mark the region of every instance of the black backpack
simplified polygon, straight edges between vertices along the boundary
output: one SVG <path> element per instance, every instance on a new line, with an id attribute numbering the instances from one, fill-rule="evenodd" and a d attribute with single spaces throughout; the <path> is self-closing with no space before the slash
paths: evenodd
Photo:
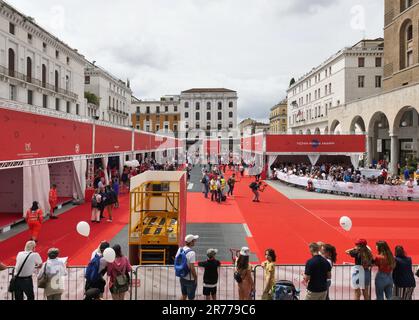
<path id="1" fill-rule="evenodd" d="M 251 190 L 255 190 L 259 187 L 258 186 L 256 182 L 252 182 L 249 186 L 249 188 L 253 189 Z"/>

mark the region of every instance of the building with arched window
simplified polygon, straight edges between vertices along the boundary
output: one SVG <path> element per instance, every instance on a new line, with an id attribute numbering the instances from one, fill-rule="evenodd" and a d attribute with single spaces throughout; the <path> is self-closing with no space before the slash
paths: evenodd
<path id="1" fill-rule="evenodd" d="M 84 95 L 84 68 L 86 61 L 82 55 L 37 24 L 34 19 L 21 13 L 5 2 L 1 1 L 0 20 L 0 97 L 6 100 L 13 100 L 31 108 L 36 107 L 55 110 L 57 105 L 65 106 L 57 111 L 82 116 L 86 115 Z"/>
<path id="2" fill-rule="evenodd" d="M 390 171 L 394 174 L 398 173 L 398 167 L 402 168 L 407 165 L 413 171 L 419 161 L 419 0 L 385 0 L 384 41 L 384 65 L 383 92 L 379 94 L 355 101 L 340 107 L 331 109 L 329 114 L 328 129 L 330 133 L 343 132 L 354 132 L 359 131 L 367 133 L 367 152 L 364 165 L 368 166 L 381 161 L 389 162 Z"/>

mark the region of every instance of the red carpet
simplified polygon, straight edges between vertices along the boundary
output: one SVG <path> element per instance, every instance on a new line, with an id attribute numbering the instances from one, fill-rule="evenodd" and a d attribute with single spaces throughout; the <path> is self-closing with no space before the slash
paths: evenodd
<path id="1" fill-rule="evenodd" d="M 351 201 L 339 200 L 296 200 L 296 202 L 323 219 L 332 225 L 339 227 L 339 221 L 340 217 L 345 215 L 350 217 L 353 223 L 353 227 L 348 234 L 352 239 L 363 238 L 367 239 L 371 248 L 375 249 L 375 243 L 379 240 L 386 240 L 393 251 L 396 245 L 402 245 L 411 257 L 415 263 L 419 263 L 419 203 L 402 201 L 375 201 L 355 200 Z M 345 261 L 351 260 L 346 257 L 341 258 Z"/>
<path id="2" fill-rule="evenodd" d="M 227 202 L 223 202 L 220 204 L 216 202 L 212 202 L 208 199 L 205 199 L 202 193 L 188 193 L 187 202 L 187 222 L 190 223 L 245 223 L 245 221 L 236 202 L 229 199 Z"/>
<path id="3" fill-rule="evenodd" d="M 244 178 L 241 183 L 236 186 L 237 193 L 244 196 L 237 198 L 238 204 L 259 249 L 256 253 L 261 261 L 264 259 L 264 250 L 268 248 L 273 248 L 277 254 L 277 263 L 286 264 L 305 263 L 309 255 L 308 244 L 312 242 L 322 241 L 334 244 L 339 252 L 350 247 L 353 241 L 342 231 L 321 218 L 314 215 L 296 203 L 290 200 L 275 190 L 269 187 L 261 194 L 261 203 L 255 203 L 251 201 L 253 193 L 249 187 L 252 178 Z"/>
<path id="4" fill-rule="evenodd" d="M 105 218 L 100 224 L 91 224 L 91 230 L 89 238 L 82 237 L 77 233 L 76 228 L 77 223 L 81 221 L 85 221 L 90 223 L 91 214 L 90 203 L 79 206 L 59 216 L 59 219 L 46 221 L 43 225 L 36 250 L 40 253 L 42 258 L 46 260 L 48 248 L 56 247 L 61 250 L 60 256 L 64 257 L 69 256 L 69 265 L 86 265 L 90 259 L 91 252 L 98 247 L 101 240 L 110 240 L 125 227 L 128 221 L 128 196 L 120 196 L 120 209 L 113 209 L 113 223 L 107 223 Z M 0 261 L 9 265 L 14 265 L 16 254 L 24 249 L 25 243 L 31 237 L 28 230 L 14 237 L 0 243 Z M 105 217 L 107 217 L 107 212 L 105 209 Z"/>
<path id="5" fill-rule="evenodd" d="M 0 213 L 0 228 L 6 226 L 8 226 L 15 223 L 17 221 L 23 220 L 23 216 L 22 213 L 2 213 L 4 212 Z"/>

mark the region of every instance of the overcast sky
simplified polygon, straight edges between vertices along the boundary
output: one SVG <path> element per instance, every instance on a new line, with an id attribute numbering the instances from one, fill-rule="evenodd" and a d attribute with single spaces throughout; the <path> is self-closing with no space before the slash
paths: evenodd
<path id="1" fill-rule="evenodd" d="M 249 117 L 268 122 L 270 108 L 285 97 L 287 88 L 292 77 L 298 78 L 344 47 L 352 45 L 363 38 L 383 37 L 384 4 L 383 0 L 217 0 L 32 0 L 9 0 L 8 2 L 26 15 L 34 17 L 36 22 L 91 60 L 125 81 L 129 77 L 135 96 L 141 99 L 150 98 L 158 99 L 164 94 L 179 94 L 184 90 L 199 87 L 222 87 L 237 90 L 239 98 L 238 111 L 240 120 Z"/>

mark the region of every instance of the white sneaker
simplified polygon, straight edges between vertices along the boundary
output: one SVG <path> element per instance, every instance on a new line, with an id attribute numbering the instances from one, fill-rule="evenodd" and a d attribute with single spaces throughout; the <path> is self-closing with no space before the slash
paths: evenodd
<path id="1" fill-rule="evenodd" d="M 112 220 L 108 219 L 107 222 L 112 222 Z"/>

